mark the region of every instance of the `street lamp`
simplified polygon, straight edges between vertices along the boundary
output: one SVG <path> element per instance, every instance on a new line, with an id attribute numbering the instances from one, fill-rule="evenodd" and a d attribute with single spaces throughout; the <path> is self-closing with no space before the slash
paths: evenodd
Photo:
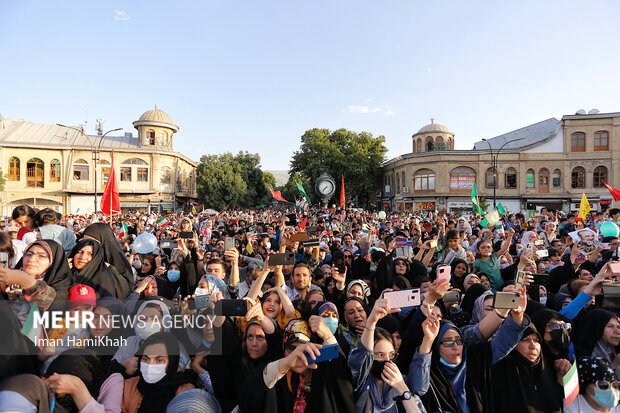
<path id="1" fill-rule="evenodd" d="M 86 137 L 88 141 L 92 148 L 93 153 L 94 171 L 94 213 L 97 214 L 97 166 L 98 154 L 100 150 L 103 139 L 108 133 L 121 130 L 124 128 L 117 128 L 106 131 L 100 138 L 99 145 L 95 147 L 94 143 L 86 133 L 85 135 L 83 127 L 77 128 L 56 123 L 56 125 L 62 127 L 70 129 L 77 131 Z"/>
<path id="2" fill-rule="evenodd" d="M 496 189 L 498 184 L 497 181 L 497 164 L 498 156 L 500 152 L 507 144 L 525 139 L 526 138 L 520 138 L 505 142 L 495 153 L 495 156 L 493 153 L 493 149 L 490 143 L 486 138 L 482 138 L 482 141 L 486 142 L 489 146 L 491 154 L 491 159 L 494 178 L 493 193 L 493 207 L 496 208 Z"/>

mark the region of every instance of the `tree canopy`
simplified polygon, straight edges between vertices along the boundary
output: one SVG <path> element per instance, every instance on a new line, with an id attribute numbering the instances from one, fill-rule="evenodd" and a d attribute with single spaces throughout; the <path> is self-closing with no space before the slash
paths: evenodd
<path id="1" fill-rule="evenodd" d="M 376 137 L 367 132 L 355 132 L 344 129 L 332 130 L 315 128 L 306 131 L 301 138 L 301 146 L 294 154 L 291 161 L 291 175 L 297 173 L 310 184 L 310 189 L 320 174 L 327 173 L 335 178 L 338 188 L 335 195 L 335 199 L 339 199 L 341 173 L 344 175 L 345 189 L 347 201 L 356 196 L 360 203 L 364 202 L 367 198 L 368 193 L 379 185 L 382 173 L 381 166 L 386 154 L 385 139 L 383 135 Z"/>

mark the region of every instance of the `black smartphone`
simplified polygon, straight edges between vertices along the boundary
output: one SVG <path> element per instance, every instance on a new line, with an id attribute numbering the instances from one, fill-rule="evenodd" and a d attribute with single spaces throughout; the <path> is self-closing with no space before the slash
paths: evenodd
<path id="1" fill-rule="evenodd" d="M 178 242 L 174 240 L 160 240 L 159 244 L 160 248 L 168 248 L 173 249 L 178 248 Z"/>
<path id="2" fill-rule="evenodd" d="M 188 306 L 190 310 L 194 310 L 199 309 L 206 308 L 208 305 L 211 295 L 199 295 L 192 299 L 188 300 Z"/>
<path id="3" fill-rule="evenodd" d="M 310 248 L 313 247 L 318 247 L 320 243 L 321 242 L 317 239 L 313 239 L 308 241 L 303 242 L 303 246 L 306 247 Z"/>
<path id="4" fill-rule="evenodd" d="M 297 219 L 296 214 L 289 214 L 285 216 L 289 219 L 288 220 L 287 224 L 293 226 L 297 225 Z"/>
<path id="5" fill-rule="evenodd" d="M 281 253 L 273 254 L 269 255 L 269 264 L 270 266 L 275 265 L 294 265 L 295 263 L 295 258 L 294 253 L 288 252 L 286 253 Z"/>
<path id="6" fill-rule="evenodd" d="M 245 316 L 247 312 L 247 302 L 242 299 L 224 299 L 215 303 L 215 309 L 214 314 L 220 316 Z"/>
<path id="7" fill-rule="evenodd" d="M 191 239 L 194 237 L 194 233 L 190 231 L 181 231 L 179 234 L 179 238 L 186 239 Z"/>
<path id="8" fill-rule="evenodd" d="M 207 242 L 207 237 L 205 236 L 201 236 L 199 242 L 198 246 L 198 250 L 202 251 L 206 250 Z"/>

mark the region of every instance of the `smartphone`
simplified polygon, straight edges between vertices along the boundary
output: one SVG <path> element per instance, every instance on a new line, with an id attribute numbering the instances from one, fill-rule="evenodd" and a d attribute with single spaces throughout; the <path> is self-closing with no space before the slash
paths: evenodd
<path id="1" fill-rule="evenodd" d="M 459 291 L 455 290 L 450 290 L 445 293 L 442 299 L 444 303 L 460 302 L 460 298 L 461 296 Z"/>
<path id="2" fill-rule="evenodd" d="M 443 284 L 450 281 L 451 267 L 447 265 L 440 265 L 437 269 L 437 276 L 438 284 Z"/>
<path id="3" fill-rule="evenodd" d="M 533 273 L 531 275 L 533 279 L 533 283 L 539 285 L 547 285 L 548 281 L 549 275 L 545 273 Z"/>
<path id="4" fill-rule="evenodd" d="M 534 245 L 537 246 L 539 246 L 544 245 L 544 241 L 542 240 L 536 240 L 535 242 L 534 240 Z"/>
<path id="5" fill-rule="evenodd" d="M 288 252 L 286 253 L 281 253 L 273 254 L 269 255 L 269 264 L 270 266 L 277 265 L 294 265 L 295 263 L 295 258 L 294 253 Z"/>
<path id="6" fill-rule="evenodd" d="M 245 316 L 247 312 L 247 302 L 242 299 L 224 299 L 215 303 L 215 310 L 213 314 L 223 316 Z"/>
<path id="7" fill-rule="evenodd" d="M 296 214 L 289 214 L 285 216 L 289 219 L 288 220 L 287 224 L 293 226 L 297 225 L 297 218 Z"/>
<path id="8" fill-rule="evenodd" d="M 235 239 L 232 237 L 226 237 L 224 240 L 224 251 L 235 248 Z"/>
<path id="9" fill-rule="evenodd" d="M 190 231 L 181 231 L 179 234 L 179 238 L 186 239 L 191 239 L 194 237 L 194 233 Z"/>
<path id="10" fill-rule="evenodd" d="M 188 300 L 188 306 L 190 310 L 202 309 L 208 306 L 211 295 L 200 295 L 194 297 L 196 298 Z"/>
<path id="11" fill-rule="evenodd" d="M 390 306 L 392 308 L 403 308 L 408 307 L 417 306 L 421 305 L 421 295 L 419 289 L 411 289 L 407 290 L 402 290 L 385 292 L 382 297 L 389 300 Z"/>
<path id="12" fill-rule="evenodd" d="M 178 248 L 178 242 L 174 240 L 160 240 L 159 244 L 160 248 L 168 248 L 173 249 Z"/>
<path id="13" fill-rule="evenodd" d="M 307 241 L 309 240 L 309 236 L 307 232 L 299 232 L 297 233 L 291 234 L 290 239 L 293 242 L 302 242 Z"/>
<path id="14" fill-rule="evenodd" d="M 303 242 L 304 247 L 308 247 L 309 248 L 314 247 L 318 247 L 320 242 L 319 241 L 318 239 L 314 239 L 312 240 L 311 240 Z"/>
<path id="15" fill-rule="evenodd" d="M 436 248 L 437 246 L 437 240 L 435 239 L 433 240 L 431 240 L 429 244 L 431 249 Z"/>
<path id="16" fill-rule="evenodd" d="M 314 361 L 306 352 L 307 361 L 309 365 L 335 359 L 338 357 L 339 352 L 339 348 L 338 344 L 333 344 L 324 346 L 319 349 L 320 353 Z"/>
<path id="17" fill-rule="evenodd" d="M 317 233 L 317 229 L 316 226 L 308 226 L 307 228 L 306 226 L 306 231 L 308 234 L 309 235 L 315 235 Z"/>
<path id="18" fill-rule="evenodd" d="M 3 268 L 9 268 L 9 254 L 6 252 L 0 252 L 0 267 Z"/>
<path id="19" fill-rule="evenodd" d="M 493 307 L 497 309 L 515 309 L 519 307 L 519 294 L 510 292 L 496 292 L 494 296 L 493 303 Z"/>
<path id="20" fill-rule="evenodd" d="M 546 249 L 542 249 L 537 251 L 536 250 L 536 255 L 537 254 L 539 258 L 545 258 L 549 256 L 548 250 Z"/>
<path id="21" fill-rule="evenodd" d="M 515 290 L 519 290 L 523 287 L 526 275 L 524 271 L 518 270 L 515 276 L 514 282 Z"/>
<path id="22" fill-rule="evenodd" d="M 396 238 L 395 241 L 396 241 L 396 245 L 397 247 L 412 246 L 413 244 L 413 243 L 412 239 L 408 238 Z"/>
<path id="23" fill-rule="evenodd" d="M 611 272 L 616 274 L 620 274 L 620 261 L 610 261 L 608 266 Z"/>
<path id="24" fill-rule="evenodd" d="M 602 243 L 603 249 L 606 250 L 610 250 L 611 248 L 611 244 L 609 243 Z"/>
<path id="25" fill-rule="evenodd" d="M 207 250 L 206 249 L 207 243 L 207 237 L 205 236 L 201 236 L 199 242 L 198 246 L 198 250 L 203 251 Z"/>

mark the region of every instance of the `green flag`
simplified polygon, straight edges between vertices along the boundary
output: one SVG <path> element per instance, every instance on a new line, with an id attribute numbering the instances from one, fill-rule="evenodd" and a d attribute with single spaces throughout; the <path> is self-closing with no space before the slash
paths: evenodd
<path id="1" fill-rule="evenodd" d="M 498 203 L 496 209 L 497 207 L 498 212 L 503 215 L 504 214 L 506 214 L 506 210 L 505 209 L 501 203 Z"/>
<path id="2" fill-rule="evenodd" d="M 296 183 L 296 184 L 301 193 L 306 200 L 311 204 L 311 201 L 309 197 L 305 191 L 302 185 L 297 182 Z"/>
<path id="3" fill-rule="evenodd" d="M 494 226 L 498 223 L 501 218 L 501 215 L 497 208 L 494 208 L 493 210 L 487 213 L 481 221 L 480 224 L 483 228 L 487 227 L 487 225 Z"/>
<path id="4" fill-rule="evenodd" d="M 482 213 L 482 211 L 479 205 L 477 197 L 476 183 L 474 179 L 471 195 L 472 205 L 473 212 L 477 215 L 483 214 Z"/>

